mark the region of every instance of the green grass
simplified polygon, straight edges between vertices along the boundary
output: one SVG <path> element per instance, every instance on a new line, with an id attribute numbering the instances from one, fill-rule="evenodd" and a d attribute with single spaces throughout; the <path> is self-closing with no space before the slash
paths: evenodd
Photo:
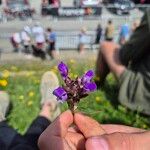
<path id="1" fill-rule="evenodd" d="M 57 72 L 56 68 L 57 62 L 46 62 L 42 63 L 41 61 L 29 61 L 27 63 L 23 61 L 19 63 L 3 63 L 0 67 L 0 72 L 6 72 L 3 74 L 1 74 L 1 79 L 6 80 L 9 84 L 5 87 L 0 86 L 0 89 L 7 90 L 10 95 L 11 102 L 12 104 L 12 108 L 7 118 L 9 124 L 23 134 L 27 129 L 33 120 L 38 114 L 40 110 L 40 99 L 41 99 L 39 90 L 40 80 L 41 77 L 44 72 L 50 70 Z M 148 129 L 150 128 L 150 118 L 143 116 L 137 112 L 134 112 L 121 105 L 117 103 L 117 85 L 115 80 L 113 76 L 109 75 L 107 79 L 107 82 L 104 88 L 97 91 L 91 94 L 80 102 L 78 109 L 88 115 L 94 118 L 101 123 L 110 123 L 123 124 L 141 128 Z M 68 64 L 71 70 L 70 73 L 73 78 L 77 75 L 82 75 L 86 70 L 90 69 L 94 69 L 95 61 L 89 61 L 85 60 L 81 62 L 78 61 L 68 60 Z M 67 105 L 63 103 L 62 107 L 62 111 L 67 110 Z"/>

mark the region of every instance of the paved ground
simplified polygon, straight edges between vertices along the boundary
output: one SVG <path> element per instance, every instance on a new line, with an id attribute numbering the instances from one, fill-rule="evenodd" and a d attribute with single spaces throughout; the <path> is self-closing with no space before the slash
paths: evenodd
<path id="1" fill-rule="evenodd" d="M 81 60 L 87 59 L 87 58 L 92 60 L 96 59 L 97 55 L 97 51 L 86 50 L 84 54 L 85 55 L 79 55 L 79 53 L 75 50 L 64 50 L 60 51 L 56 60 L 72 59 L 76 59 Z M 0 57 L 0 62 L 7 61 L 21 60 L 19 61 L 27 60 L 31 60 L 29 59 L 36 60 L 40 58 L 36 58 L 32 56 L 26 55 L 25 55 L 22 53 L 2 53 Z M 48 57 L 47 60 L 49 60 Z"/>

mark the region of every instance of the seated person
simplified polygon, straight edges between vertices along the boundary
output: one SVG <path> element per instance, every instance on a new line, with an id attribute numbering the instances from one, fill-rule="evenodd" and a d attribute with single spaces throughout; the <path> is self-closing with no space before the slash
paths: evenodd
<path id="1" fill-rule="evenodd" d="M 149 143 L 150 136 L 150 132 L 140 129 L 119 125 L 100 125 L 98 122 L 91 118 L 83 115 L 79 113 L 72 114 L 70 110 L 63 113 L 56 119 L 55 118 L 60 112 L 57 102 L 55 98 L 51 93 L 58 85 L 58 79 L 56 75 L 52 72 L 48 72 L 43 75 L 41 86 L 41 90 L 42 98 L 41 102 L 42 108 L 40 112 L 38 117 L 34 120 L 32 124 L 29 128 L 24 136 L 19 135 L 15 130 L 8 126 L 5 120 L 5 116 L 9 105 L 9 101 L 8 94 L 4 92 L 0 92 L 0 149 L 3 150 L 55 150 L 101 150 L 99 149 L 108 150 L 116 149 L 125 150 L 141 150 L 141 145 L 144 150 L 150 149 L 150 141 Z M 51 124 L 49 123 L 55 119 L 55 121 Z"/>
<path id="2" fill-rule="evenodd" d="M 58 106 L 58 104 L 55 97 L 52 93 L 52 92 L 55 88 L 59 86 L 59 84 L 57 76 L 52 72 L 47 72 L 43 75 L 41 83 L 41 97 L 42 95 L 41 104 L 41 110 L 38 117 L 35 119 L 27 131 L 23 136 L 19 134 L 13 129 L 9 126 L 7 124 L 5 120 L 5 118 L 7 111 L 9 107 L 9 103 L 10 103 L 8 94 L 5 92 L 1 91 L 0 94 L 0 149 L 3 150 L 38 150 L 38 145 L 37 147 L 38 139 L 41 134 L 49 125 L 60 113 L 60 109 Z"/>
<path id="3" fill-rule="evenodd" d="M 129 41 L 122 47 L 121 48 L 116 44 L 112 42 L 106 42 L 102 43 L 98 56 L 96 68 L 96 74 L 99 78 L 100 76 L 100 81 L 97 82 L 100 86 L 103 85 L 107 75 L 109 71 L 113 72 L 116 77 L 118 78 L 119 82 L 119 92 L 118 99 L 120 103 L 124 105 L 133 110 L 136 110 L 148 115 L 150 115 L 150 9 L 147 9 L 143 18 L 142 18 L 140 26 L 138 27 L 132 35 Z"/>

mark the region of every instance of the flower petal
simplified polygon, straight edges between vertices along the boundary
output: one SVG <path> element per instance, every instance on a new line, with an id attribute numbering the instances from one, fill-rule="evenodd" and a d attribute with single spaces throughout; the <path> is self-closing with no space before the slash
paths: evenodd
<path id="1" fill-rule="evenodd" d="M 84 88 L 84 92 L 88 93 L 91 92 L 95 91 L 97 88 L 96 84 L 93 82 L 89 82 L 91 83 L 86 83 L 83 88 Z"/>
<path id="2" fill-rule="evenodd" d="M 91 82 L 91 81 L 94 76 L 94 72 L 91 70 L 90 70 L 86 72 L 82 78 L 83 85 L 85 83 Z"/>
<path id="3" fill-rule="evenodd" d="M 61 75 L 63 78 L 64 80 L 68 75 L 68 69 L 67 65 L 62 62 L 58 65 L 58 70 L 59 70 Z"/>
<path id="4" fill-rule="evenodd" d="M 57 98 L 59 101 L 64 102 L 66 101 L 68 97 L 66 91 L 61 87 L 59 87 L 53 91 L 53 93 Z"/>

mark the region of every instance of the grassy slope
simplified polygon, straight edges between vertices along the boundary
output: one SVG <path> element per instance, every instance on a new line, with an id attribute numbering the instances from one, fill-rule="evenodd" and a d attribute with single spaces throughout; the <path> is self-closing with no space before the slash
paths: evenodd
<path id="1" fill-rule="evenodd" d="M 10 125 L 11 125 L 21 133 L 24 133 L 34 118 L 38 115 L 40 103 L 40 95 L 39 91 L 40 79 L 42 75 L 45 71 L 51 70 L 57 73 L 56 62 L 51 63 L 47 62 L 42 63 L 39 61 L 29 61 L 28 63 L 22 62 L 13 64 L 9 63 L 1 65 L 0 70 L 2 72 L 7 69 L 9 72 L 13 72 L 16 74 L 10 74 L 12 75 L 5 79 L 8 81 L 8 85 L 4 88 L 9 92 L 11 100 L 13 106 L 11 111 L 8 117 L 8 121 Z M 150 118 L 143 116 L 137 112 L 133 112 L 122 106 L 117 103 L 117 89 L 116 82 L 113 76 L 109 75 L 107 82 L 104 88 L 97 91 L 81 101 L 79 105 L 79 110 L 85 113 L 90 116 L 94 117 L 97 120 L 102 123 L 113 123 L 124 124 L 142 128 L 150 128 Z M 92 61 L 85 61 L 85 60 L 81 62 L 73 60 L 68 60 L 68 64 L 70 68 L 70 73 L 71 77 L 76 77 L 76 75 L 82 75 L 86 70 L 90 69 L 94 69 L 95 62 L 91 60 Z M 68 108 L 65 103 L 62 107 L 62 111 Z"/>

